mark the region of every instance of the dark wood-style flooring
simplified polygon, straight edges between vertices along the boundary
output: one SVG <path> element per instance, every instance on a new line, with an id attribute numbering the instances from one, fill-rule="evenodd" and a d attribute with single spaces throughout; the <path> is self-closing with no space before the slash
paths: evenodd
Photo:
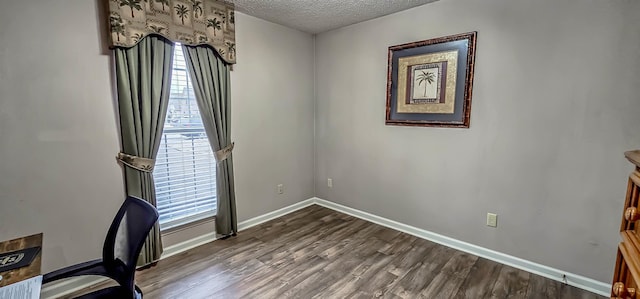
<path id="1" fill-rule="evenodd" d="M 318 206 L 311 206 L 244 231 L 234 238 L 215 241 L 158 262 L 156 266 L 138 272 L 136 279 L 146 298 L 413 298 L 605 298 L 600 296 L 539 276 L 450 248 Z"/>

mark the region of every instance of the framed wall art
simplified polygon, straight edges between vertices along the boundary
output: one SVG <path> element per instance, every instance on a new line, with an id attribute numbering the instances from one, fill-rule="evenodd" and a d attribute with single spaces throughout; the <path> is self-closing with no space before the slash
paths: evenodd
<path id="1" fill-rule="evenodd" d="M 388 56 L 388 64 L 386 118 L 386 125 L 446 127 L 469 128 L 470 122 L 472 87 L 473 83 L 476 37 L 478 32 L 471 32 L 389 47 Z"/>

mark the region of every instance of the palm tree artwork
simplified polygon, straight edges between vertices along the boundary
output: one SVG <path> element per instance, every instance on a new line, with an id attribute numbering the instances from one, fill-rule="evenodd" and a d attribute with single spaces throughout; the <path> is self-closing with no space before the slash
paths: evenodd
<path id="1" fill-rule="evenodd" d="M 120 35 L 124 35 L 125 33 L 125 27 L 124 27 L 122 18 L 118 15 L 114 15 L 110 16 L 109 21 L 110 19 L 110 28 L 112 33 L 116 33 L 117 37 L 117 41 L 120 41 Z"/>
<path id="2" fill-rule="evenodd" d="M 167 28 L 161 27 L 163 26 L 150 25 L 149 28 L 153 30 L 155 32 L 161 34 L 163 34 L 163 31 Z"/>
<path id="3" fill-rule="evenodd" d="M 233 57 L 235 53 L 235 43 L 229 42 L 231 41 L 226 41 L 225 43 L 228 49 L 229 57 L 230 59 L 234 59 Z"/>
<path id="4" fill-rule="evenodd" d="M 191 0 L 192 6 L 192 10 L 194 13 L 194 18 L 197 19 L 203 14 L 202 1 L 195 0 Z"/>
<path id="5" fill-rule="evenodd" d="M 220 17 L 221 27 L 219 30 L 223 30 L 225 29 L 227 20 L 226 19 L 226 14 L 224 11 L 216 10 L 215 9 L 214 15 L 216 15 Z"/>
<path id="6" fill-rule="evenodd" d="M 188 14 L 189 10 L 185 5 L 179 4 L 174 7 L 176 11 L 176 13 L 181 20 L 183 26 L 185 24 L 184 22 L 185 18 L 188 18 Z"/>
<path id="7" fill-rule="evenodd" d="M 120 4 L 118 5 L 122 6 L 120 7 L 127 6 L 131 9 L 131 17 L 135 19 L 134 10 L 142 10 L 142 6 L 140 5 L 141 1 L 142 0 L 120 0 Z"/>
<path id="8" fill-rule="evenodd" d="M 131 36 L 133 41 L 135 42 L 133 43 L 137 43 L 145 36 L 141 33 L 136 33 Z"/>
<path id="9" fill-rule="evenodd" d="M 435 74 L 431 72 L 425 72 L 423 69 L 420 74 L 416 77 L 416 81 L 418 81 L 418 86 L 422 85 L 422 83 L 425 83 L 424 92 L 424 97 L 426 97 L 427 86 L 435 82 Z"/>
<path id="10" fill-rule="evenodd" d="M 226 20 L 226 16 L 225 12 L 219 10 L 215 10 L 214 15 L 216 15 L 220 17 L 222 22 L 224 23 Z"/>
<path id="11" fill-rule="evenodd" d="M 169 6 L 167 5 L 169 5 L 169 0 L 153 0 L 157 3 L 161 3 L 162 5 L 162 10 L 164 11 L 165 9 L 165 5 Z"/>
<path id="12" fill-rule="evenodd" d="M 207 23 L 206 27 L 209 28 L 209 27 L 213 28 L 214 36 L 216 36 L 216 30 L 220 30 L 222 29 L 221 25 L 221 21 L 216 18 L 212 18 L 214 19 L 207 19 Z"/>

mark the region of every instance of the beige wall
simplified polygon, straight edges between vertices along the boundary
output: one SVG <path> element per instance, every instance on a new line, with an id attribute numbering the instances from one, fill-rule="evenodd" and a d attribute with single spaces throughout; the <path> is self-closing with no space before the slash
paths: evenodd
<path id="1" fill-rule="evenodd" d="M 487 0 L 443 0 L 438 2 L 319 35 L 316 39 L 317 90 L 316 115 L 316 192 L 319 197 L 471 243 L 606 282 L 610 281 L 619 237 L 617 233 L 626 187 L 626 176 L 632 169 L 623 156 L 623 151 L 640 147 L 640 38 L 637 33 L 640 26 L 640 4 L 636 1 L 554 0 L 532 1 Z M 388 46 L 470 31 L 478 31 L 475 81 L 470 129 L 409 128 L 384 125 Z M 485 226 L 486 212 L 499 213 L 497 230 Z M 327 177 L 333 178 L 333 189 L 327 188 Z"/>
<path id="2" fill-rule="evenodd" d="M 124 197 L 121 171 L 114 158 L 119 149 L 119 138 L 113 100 L 111 58 L 101 47 L 96 1 L 4 1 L 0 14 L 0 118 L 0 241 L 32 233 L 44 232 L 43 268 L 45 272 L 100 256 L 102 241 L 112 218 Z M 240 221 L 275 210 L 313 196 L 313 79 L 313 36 L 238 13 L 237 22 L 238 62 L 232 75 L 232 134 L 237 147 L 234 154 L 238 215 Z M 195 233 L 186 231 L 183 237 L 175 234 L 168 238 L 169 243 L 178 242 Z M 285 193 L 279 196 L 275 190 L 278 183 L 285 184 Z"/>

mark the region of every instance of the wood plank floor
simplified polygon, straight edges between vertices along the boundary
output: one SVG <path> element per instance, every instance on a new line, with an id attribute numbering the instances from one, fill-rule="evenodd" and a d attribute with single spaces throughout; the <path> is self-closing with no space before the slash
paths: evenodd
<path id="1" fill-rule="evenodd" d="M 241 232 L 236 238 L 215 241 L 158 262 L 156 266 L 137 272 L 136 280 L 147 298 L 374 298 L 605 298 L 600 296 L 504 265 L 468 254 L 315 205 Z"/>

